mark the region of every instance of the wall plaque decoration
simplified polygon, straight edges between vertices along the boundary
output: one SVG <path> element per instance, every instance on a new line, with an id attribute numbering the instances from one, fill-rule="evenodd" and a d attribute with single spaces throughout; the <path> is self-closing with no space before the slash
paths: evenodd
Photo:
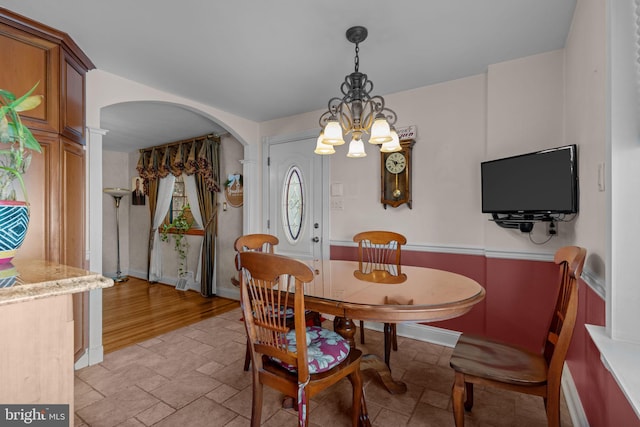
<path id="1" fill-rule="evenodd" d="M 227 179 L 225 183 L 225 197 L 229 205 L 233 207 L 241 207 L 243 204 L 243 189 L 242 174 L 230 174 Z"/>

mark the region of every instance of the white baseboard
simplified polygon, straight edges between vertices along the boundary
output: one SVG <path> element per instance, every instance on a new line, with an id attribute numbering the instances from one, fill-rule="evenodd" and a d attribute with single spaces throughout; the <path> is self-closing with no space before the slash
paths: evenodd
<path id="1" fill-rule="evenodd" d="M 104 350 L 102 345 L 98 346 L 100 347 L 87 348 L 84 354 L 75 362 L 74 366 L 74 370 L 78 370 L 88 366 L 91 366 L 100 363 L 104 360 Z"/>
<path id="2" fill-rule="evenodd" d="M 88 351 L 84 351 L 86 352 L 75 362 L 74 366 L 74 370 L 78 370 L 83 368 L 89 366 L 89 360 Z"/>
<path id="3" fill-rule="evenodd" d="M 163 276 L 156 282 L 171 286 L 176 287 L 178 279 L 177 277 Z M 148 273 L 144 271 L 129 270 L 128 276 L 135 277 L 144 280 L 148 280 Z M 199 284 L 194 282 L 190 282 L 186 290 L 193 290 L 199 292 L 200 290 Z"/>
<path id="4" fill-rule="evenodd" d="M 572 422 L 573 426 L 578 427 L 588 427 L 589 423 L 587 419 L 586 414 L 583 407 L 574 381 L 569 368 L 565 361 L 561 382 L 564 395 Z"/>
<path id="5" fill-rule="evenodd" d="M 461 333 L 458 332 L 432 326 L 412 323 L 398 323 L 396 326 L 397 335 L 421 341 L 449 347 L 454 347 Z M 383 330 L 383 324 L 375 322 L 364 322 L 366 328 L 382 332 Z"/>

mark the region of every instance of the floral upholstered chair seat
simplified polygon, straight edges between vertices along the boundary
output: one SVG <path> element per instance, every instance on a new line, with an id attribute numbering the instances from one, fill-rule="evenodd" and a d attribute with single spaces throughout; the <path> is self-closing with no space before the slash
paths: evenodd
<path id="1" fill-rule="evenodd" d="M 346 359 L 349 354 L 350 348 L 349 343 L 341 336 L 335 332 L 321 327 L 311 326 L 306 328 L 307 351 L 308 355 L 309 373 L 314 374 L 323 372 L 331 369 Z M 297 351 L 295 330 L 290 330 L 286 335 L 289 351 L 293 352 Z M 286 369 L 293 372 L 295 371 L 295 367 L 274 358 L 274 360 Z"/>

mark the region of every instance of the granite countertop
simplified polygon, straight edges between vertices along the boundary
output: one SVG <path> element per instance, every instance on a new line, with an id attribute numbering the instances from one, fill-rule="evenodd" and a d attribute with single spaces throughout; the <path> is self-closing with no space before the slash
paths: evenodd
<path id="1" fill-rule="evenodd" d="M 0 264 L 0 306 L 60 295 L 77 293 L 94 289 L 110 287 L 114 284 L 113 280 L 105 277 L 100 274 L 81 269 L 43 260 L 15 260 L 8 264 Z"/>

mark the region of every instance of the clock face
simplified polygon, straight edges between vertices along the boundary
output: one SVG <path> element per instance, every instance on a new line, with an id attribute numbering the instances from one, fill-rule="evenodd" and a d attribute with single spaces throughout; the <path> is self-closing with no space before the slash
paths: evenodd
<path id="1" fill-rule="evenodd" d="M 394 152 L 389 155 L 386 160 L 385 165 L 386 168 L 390 173 L 397 174 L 401 173 L 406 167 L 406 158 L 402 153 L 398 152 Z"/>

